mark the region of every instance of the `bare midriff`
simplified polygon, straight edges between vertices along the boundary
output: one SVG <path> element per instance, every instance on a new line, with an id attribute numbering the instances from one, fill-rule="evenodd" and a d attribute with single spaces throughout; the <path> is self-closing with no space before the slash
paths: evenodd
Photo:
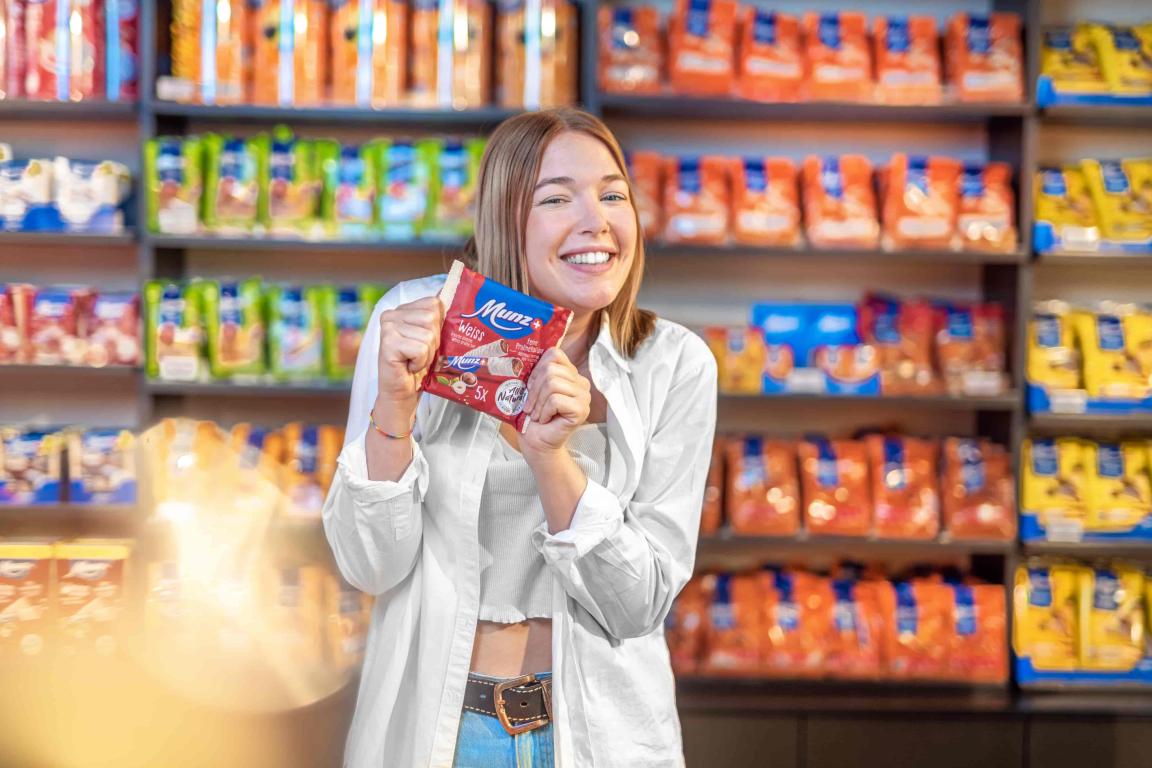
<path id="1" fill-rule="evenodd" d="M 470 670 L 480 674 L 496 677 L 513 677 L 525 674 L 551 671 L 551 649 L 552 623 L 550 619 L 531 619 L 513 625 L 479 620 L 476 631 Z"/>

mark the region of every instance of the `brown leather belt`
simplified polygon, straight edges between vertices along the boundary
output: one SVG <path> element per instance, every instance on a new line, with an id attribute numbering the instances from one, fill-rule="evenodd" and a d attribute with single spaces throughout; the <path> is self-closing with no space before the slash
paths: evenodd
<path id="1" fill-rule="evenodd" d="M 498 718 L 509 735 L 524 733 L 548 724 L 551 718 L 551 677 L 539 678 L 531 674 L 504 680 L 494 680 L 470 674 L 467 680 L 463 709 Z"/>

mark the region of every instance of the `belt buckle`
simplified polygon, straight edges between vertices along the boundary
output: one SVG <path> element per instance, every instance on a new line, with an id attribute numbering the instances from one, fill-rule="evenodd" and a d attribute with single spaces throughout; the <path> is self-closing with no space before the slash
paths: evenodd
<path id="1" fill-rule="evenodd" d="M 543 717 L 520 725 L 513 725 L 510 721 L 505 706 L 503 695 L 505 691 L 538 681 L 534 674 L 527 674 L 516 678 L 500 682 L 495 685 L 493 693 L 493 702 L 499 721 L 509 735 L 513 736 L 528 732 L 547 724 L 548 716 Z M 545 696 L 546 712 L 550 712 L 550 707 Z"/>

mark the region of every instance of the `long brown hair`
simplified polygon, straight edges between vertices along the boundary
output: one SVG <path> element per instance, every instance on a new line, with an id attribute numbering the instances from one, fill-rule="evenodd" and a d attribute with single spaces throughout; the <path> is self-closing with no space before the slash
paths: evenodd
<path id="1" fill-rule="evenodd" d="M 505 121 L 491 134 L 480 165 L 474 237 L 465 245 L 465 262 L 478 272 L 523 293 L 530 293 L 525 248 L 527 222 L 534 190 L 545 150 L 555 137 L 565 132 L 583 133 L 601 142 L 611 154 L 621 174 L 628 177 L 623 151 L 607 126 L 596 117 L 575 108 L 560 108 L 521 114 Z M 622 355 L 631 358 L 639 346 L 654 330 L 656 314 L 636 307 L 645 261 L 642 228 L 633 202 L 637 233 L 636 248 L 629 273 L 616 299 L 606 309 L 613 341 Z M 594 335 L 601 321 L 598 316 L 591 327 Z M 629 178 L 630 198 L 635 201 Z"/>

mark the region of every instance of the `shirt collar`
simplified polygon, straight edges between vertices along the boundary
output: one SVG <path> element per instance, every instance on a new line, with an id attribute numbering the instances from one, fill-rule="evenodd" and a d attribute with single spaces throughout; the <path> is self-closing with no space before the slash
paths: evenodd
<path id="1" fill-rule="evenodd" d="M 613 340 L 609 323 L 609 319 L 607 313 L 603 313 L 600 330 L 594 343 L 593 347 L 599 347 L 605 350 L 607 359 L 612 361 L 620 369 L 625 373 L 630 373 L 630 364 L 618 350 Z"/>

